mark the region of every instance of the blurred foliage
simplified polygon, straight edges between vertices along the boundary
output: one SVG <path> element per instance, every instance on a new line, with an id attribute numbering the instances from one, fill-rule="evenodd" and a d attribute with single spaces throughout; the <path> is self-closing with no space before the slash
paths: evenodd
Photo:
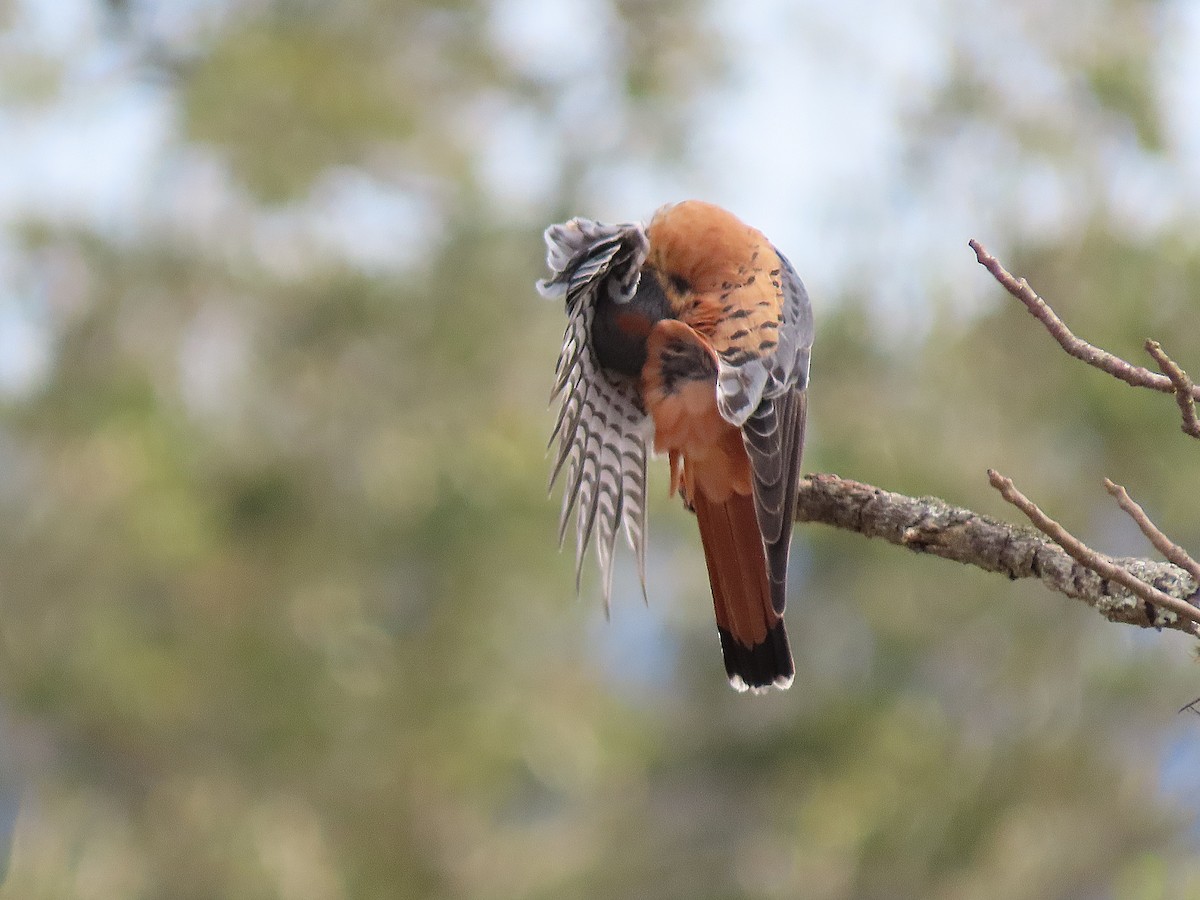
<path id="1" fill-rule="evenodd" d="M 1196 761 L 1197 727 L 1174 710 L 1200 690 L 1178 636 L 1133 633 L 1044 591 L 814 526 L 796 535 L 791 623 L 799 672 L 792 691 L 762 700 L 734 695 L 724 683 L 693 523 L 659 492 L 652 514 L 651 611 L 640 609 L 628 570 L 609 625 L 591 602 L 573 603 L 569 560 L 552 552 L 556 508 L 545 500 L 546 394 L 563 320 L 532 293 L 542 251 L 536 224 L 580 210 L 577 184 L 633 147 L 643 164 L 670 163 L 688 143 L 687 107 L 724 77 L 722 37 L 689 4 L 595 3 L 601 33 L 579 38 L 600 68 L 553 73 L 496 38 L 500 3 L 258 3 L 230 9 L 168 52 L 146 53 L 170 80 L 179 125 L 169 158 L 217 158 L 236 198 L 208 230 L 181 213 L 146 210 L 134 237 L 44 220 L 10 233 L 48 326 L 52 362 L 32 389 L 7 396 L 0 428 L 5 739 L 25 784 L 5 898 L 733 897 L 1188 897 L 1200 892 L 1195 813 L 1170 782 L 1173 758 Z M 1149 551 L 1101 490 L 1102 475 L 1123 483 L 1183 544 L 1200 549 L 1195 446 L 1179 433 L 1172 398 L 1143 395 L 1066 358 L 1020 307 L 1001 298 L 976 318 L 954 315 L 954 289 L 930 276 L 930 329 L 918 340 L 897 338 L 863 296 L 820 297 L 807 466 L 1012 517 L 982 475 L 995 465 L 1083 537 L 1116 554 Z M 1200 246 L 1182 230 L 1135 238 L 1115 227 L 1101 202 L 1080 227 L 1048 243 L 1008 234 L 1005 261 L 1047 297 L 1080 335 L 1136 361 L 1152 335 L 1182 362 L 1200 359 Z M 282 215 L 301 215 L 331 173 L 348 170 L 421 198 L 420 257 L 396 269 L 363 267 L 305 245 L 277 254 L 269 237 Z M 1048 13 L 1044 52 L 1068 61 L 1093 100 L 1157 149 L 1149 50 L 1142 3 L 1123 3 L 1120 20 L 1085 48 Z M 481 174 L 481 132 L 495 109 L 533 110 L 556 167 L 551 192 L 516 214 L 493 199 Z M 974 118 L 1072 166 L 1070 140 L 1046 141 L 996 98 L 952 77 L 915 122 L 914 172 Z M 593 143 L 564 99 L 589 78 L 607 83 L 616 104 L 607 139 Z M 0 71 L 5 99 L 41 99 L 54 67 L 41 59 Z M 136 46 L 153 20 L 149 5 L 112 2 L 114 39 Z M 655 660 L 631 671 L 614 662 L 625 641 Z"/>

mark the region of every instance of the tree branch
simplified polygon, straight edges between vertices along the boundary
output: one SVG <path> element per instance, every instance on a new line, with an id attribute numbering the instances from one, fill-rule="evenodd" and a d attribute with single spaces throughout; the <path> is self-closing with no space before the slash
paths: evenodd
<path id="1" fill-rule="evenodd" d="M 1077 562 L 1104 578 L 1124 586 L 1147 605 L 1147 615 L 1156 612 L 1152 617 L 1158 624 L 1163 608 L 1193 624 L 1191 630 L 1195 634 L 1195 626 L 1200 624 L 1200 611 L 1187 602 L 1170 596 L 1121 567 L 1110 559 L 1090 548 L 1045 513 L 1016 488 L 1012 480 L 990 469 L 988 475 L 991 483 L 1007 501 L 1022 511 L 1038 529 L 1050 538 Z"/>
<path id="2" fill-rule="evenodd" d="M 796 521 L 820 523 L 881 539 L 916 552 L 927 553 L 1014 578 L 1037 577 L 1050 589 L 1085 602 L 1110 621 L 1146 627 L 1169 628 L 1196 635 L 1196 624 L 1164 608 L 1154 608 L 1129 590 L 1071 558 L 1063 549 L 1032 528 L 1005 523 L 932 497 L 910 497 L 828 474 L 816 474 L 800 480 Z M 1104 559 L 1171 598 L 1185 603 L 1200 590 L 1200 583 L 1180 567 L 1148 558 Z"/>
<path id="3" fill-rule="evenodd" d="M 1009 479 L 990 469 L 988 478 L 1005 499 L 1023 511 L 1040 531 L 1005 523 L 932 497 L 909 497 L 833 475 L 814 474 L 800 481 L 796 518 L 800 522 L 819 522 L 983 569 L 1016 578 L 1037 577 L 1050 589 L 1083 601 L 1111 621 L 1146 627 L 1173 629 L 1200 636 L 1200 564 L 1160 531 L 1124 489 L 1105 479 L 1107 489 L 1169 563 L 1142 558 L 1110 558 L 1088 547 L 1021 493 Z M 1200 389 L 1154 340 L 1145 346 L 1163 374 L 1134 365 L 1075 336 L 1025 280 L 1015 278 L 975 239 L 969 243 L 980 263 L 1038 319 L 1068 354 L 1133 385 L 1176 395 L 1185 433 L 1200 439 L 1200 423 L 1196 411 Z"/>
<path id="4" fill-rule="evenodd" d="M 1075 336 L 1053 310 L 1029 285 L 1024 279 L 1018 279 L 1010 273 L 977 240 L 970 240 L 969 245 L 976 255 L 977 259 L 1009 293 L 1022 302 L 1031 314 L 1040 321 L 1067 353 L 1133 386 L 1147 388 L 1164 393 L 1175 393 L 1178 387 L 1171 377 L 1132 364 Z M 1192 400 L 1200 400 L 1200 388 L 1189 383 L 1188 387 Z"/>

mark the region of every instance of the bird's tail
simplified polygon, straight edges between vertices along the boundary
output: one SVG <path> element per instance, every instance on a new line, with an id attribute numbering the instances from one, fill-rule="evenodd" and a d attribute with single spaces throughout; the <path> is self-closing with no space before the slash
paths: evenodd
<path id="1" fill-rule="evenodd" d="M 772 601 L 764 549 L 751 496 L 733 493 L 723 502 L 711 501 L 702 490 L 696 490 L 692 498 L 701 534 L 714 602 L 717 624 L 726 669 L 732 686 L 739 691 L 751 690 L 759 694 L 772 685 L 784 689 L 791 685 L 794 675 L 794 665 L 782 616 L 775 611 Z"/>

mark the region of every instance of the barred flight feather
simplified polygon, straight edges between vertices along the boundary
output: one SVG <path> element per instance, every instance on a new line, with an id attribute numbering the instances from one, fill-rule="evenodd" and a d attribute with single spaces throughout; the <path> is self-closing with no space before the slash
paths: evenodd
<path id="1" fill-rule="evenodd" d="M 576 586 L 579 590 L 583 561 L 590 541 L 595 540 L 606 613 L 610 605 L 613 559 L 617 535 L 622 529 L 636 557 L 639 577 L 645 597 L 646 500 L 646 456 L 653 423 L 640 405 L 635 379 L 601 368 L 596 358 L 591 339 L 595 306 L 600 290 L 617 303 L 626 303 L 634 296 L 649 244 L 640 224 L 608 225 L 579 218 L 546 229 L 547 262 L 553 276 L 538 282 L 539 292 L 550 298 L 564 297 L 568 319 L 550 400 L 560 399 L 560 408 L 549 443 L 557 446 L 550 482 L 551 488 L 565 471 L 559 535 L 560 547 L 573 519 L 575 528 Z"/>

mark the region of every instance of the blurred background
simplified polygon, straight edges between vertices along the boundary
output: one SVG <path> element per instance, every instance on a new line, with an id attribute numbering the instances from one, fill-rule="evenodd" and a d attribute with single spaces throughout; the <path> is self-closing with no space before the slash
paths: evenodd
<path id="1" fill-rule="evenodd" d="M 1101 488 L 1103 475 L 1123 484 L 1178 541 L 1200 551 L 1200 448 L 1181 434 L 1171 398 L 1134 391 L 1070 359 L 975 262 L 966 242 L 976 237 L 1043 293 L 1081 336 L 1139 363 L 1147 336 L 1200 375 L 1200 2 L 822 3 L 599 0 L 342 0 L 0 0 L 0 822 L 7 898 L 986 898 L 1200 897 L 1200 718 L 1176 710 L 1200 694 L 1200 671 L 1187 638 L 1114 626 L 1061 595 L 814 525 L 797 530 L 788 618 L 799 674 L 790 692 L 748 698 L 726 687 L 694 522 L 667 494 L 665 463 L 653 469 L 648 608 L 627 552 L 618 564 L 610 623 L 590 566 L 576 601 L 570 555 L 555 552 L 557 501 L 546 499 L 547 396 L 565 317 L 535 294 L 545 224 L 577 214 L 623 222 L 688 196 L 718 201 L 767 233 L 806 278 L 818 318 L 806 466 L 1016 519 L 985 482 L 993 465 L 1098 549 L 1124 556 L 1151 552 Z"/>

